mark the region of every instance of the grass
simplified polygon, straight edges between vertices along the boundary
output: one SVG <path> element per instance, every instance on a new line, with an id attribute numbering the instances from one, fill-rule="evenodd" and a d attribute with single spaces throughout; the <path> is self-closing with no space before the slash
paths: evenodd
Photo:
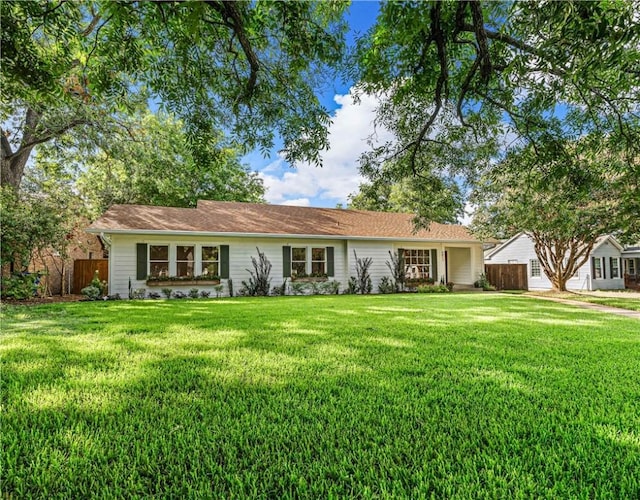
<path id="1" fill-rule="evenodd" d="M 639 498 L 640 483 L 640 321 L 520 296 L 470 294 L 418 295 L 342 296 L 60 304 L 47 306 L 4 308 L 1 350 L 2 360 L 2 494 L 10 498 L 146 497 L 371 498 Z"/>
<path id="2" fill-rule="evenodd" d="M 528 294 L 535 296 L 535 295 L 546 296 L 596 304 L 612 307 L 636 311 L 640 311 L 640 299 L 634 297 L 624 296 L 628 294 L 624 291 L 620 291 L 617 296 L 610 296 L 604 297 L 595 295 L 591 295 L 583 293 L 561 292 L 531 292 Z"/>

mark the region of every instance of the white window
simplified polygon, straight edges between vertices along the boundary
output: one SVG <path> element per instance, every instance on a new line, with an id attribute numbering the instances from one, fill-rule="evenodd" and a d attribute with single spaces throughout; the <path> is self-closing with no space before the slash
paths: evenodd
<path id="1" fill-rule="evenodd" d="M 149 245 L 149 275 L 152 277 L 165 277 L 169 275 L 169 245 Z"/>
<path id="2" fill-rule="evenodd" d="M 619 259 L 617 258 L 612 258 L 610 262 L 611 262 L 611 278 L 620 278 L 620 272 Z"/>
<path id="3" fill-rule="evenodd" d="M 627 273 L 632 276 L 633 276 L 636 274 L 635 265 L 635 260 L 633 259 L 627 259 Z"/>
<path id="4" fill-rule="evenodd" d="M 311 262 L 311 275 L 322 275 L 326 274 L 326 248 L 311 248 L 311 255 L 312 259 Z"/>
<path id="5" fill-rule="evenodd" d="M 306 247 L 293 247 L 291 250 L 291 270 L 292 276 L 304 276 L 307 274 L 306 263 L 306 259 L 307 251 Z"/>
<path id="6" fill-rule="evenodd" d="M 215 277 L 219 276 L 219 246 L 202 246 L 201 251 L 201 275 L 207 275 L 205 276 Z"/>
<path id="7" fill-rule="evenodd" d="M 176 276 L 183 277 L 191 277 L 194 275 L 195 261 L 195 247 L 193 246 L 178 245 L 176 249 Z"/>
<path id="8" fill-rule="evenodd" d="M 593 258 L 593 274 L 594 274 L 593 278 L 596 279 L 602 279 L 603 275 L 602 270 L 602 262 L 601 258 Z"/>
<path id="9" fill-rule="evenodd" d="M 404 252 L 405 274 L 408 279 L 428 279 L 431 275 L 430 249 L 405 249 Z"/>
<path id="10" fill-rule="evenodd" d="M 530 276 L 533 278 L 540 278 L 541 276 L 541 268 L 540 263 L 538 259 L 531 259 L 530 262 Z"/>

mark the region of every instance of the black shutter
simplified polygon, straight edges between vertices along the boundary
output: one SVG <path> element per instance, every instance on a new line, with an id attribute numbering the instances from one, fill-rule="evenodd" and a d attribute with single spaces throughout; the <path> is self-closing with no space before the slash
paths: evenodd
<path id="1" fill-rule="evenodd" d="M 136 276 L 136 280 L 145 280 L 147 277 L 147 244 L 142 243 L 138 243 L 136 246 L 137 263 Z"/>
<path id="2" fill-rule="evenodd" d="M 327 274 L 330 278 L 335 276 L 334 255 L 334 247 L 328 247 L 326 248 L 327 256 Z"/>
<path id="3" fill-rule="evenodd" d="M 433 276 L 430 277 L 436 281 L 438 281 L 439 278 L 438 274 L 437 259 L 437 250 L 433 249 L 431 251 L 431 267 Z"/>
<path id="4" fill-rule="evenodd" d="M 606 279 L 606 258 L 604 257 L 601 258 L 602 275 L 602 279 Z"/>
<path id="5" fill-rule="evenodd" d="M 610 275 L 612 279 L 613 277 L 613 270 L 614 266 L 613 265 L 613 257 L 611 257 L 609 258 L 610 270 Z"/>
<path id="6" fill-rule="evenodd" d="M 220 279 L 229 279 L 229 245 L 220 245 Z"/>
<path id="7" fill-rule="evenodd" d="M 596 279 L 596 275 L 595 270 L 596 272 L 595 265 L 595 257 L 592 257 L 591 260 L 591 271 L 592 279 Z"/>
<path id="8" fill-rule="evenodd" d="M 283 277 L 291 277 L 291 246 L 282 246 L 283 258 Z"/>

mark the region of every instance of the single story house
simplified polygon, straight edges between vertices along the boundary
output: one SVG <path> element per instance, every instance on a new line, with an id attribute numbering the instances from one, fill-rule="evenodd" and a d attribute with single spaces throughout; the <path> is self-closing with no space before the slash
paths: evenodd
<path id="1" fill-rule="evenodd" d="M 622 257 L 623 247 L 612 235 L 604 235 L 597 240 L 588 259 L 566 283 L 567 290 L 604 290 L 621 289 L 625 288 L 622 264 Z M 524 233 L 520 233 L 485 253 L 485 264 L 527 264 L 528 290 L 551 290 L 551 283 L 545 274 L 537 257 L 532 239 Z"/>
<path id="2" fill-rule="evenodd" d="M 243 280 L 248 280 L 252 257 L 257 257 L 257 249 L 264 253 L 272 264 L 271 285 L 275 286 L 307 276 L 321 276 L 340 282 L 342 290 L 355 273 L 356 258 L 372 258 L 370 270 L 374 294 L 382 278 L 391 274 L 385 263 L 390 260 L 389 252 L 400 252 L 404 255 L 407 275 L 454 283 L 457 287 L 471 287 L 483 271 L 483 255 L 482 242 L 471 235 L 464 226 L 432 223 L 428 230 L 415 230 L 410 214 L 200 200 L 195 208 L 180 208 L 132 205 L 114 205 L 89 227 L 86 231 L 99 235 L 109 248 L 109 293 L 127 297 L 129 290 L 162 286 L 164 278 L 172 280 L 170 288 L 186 290 L 196 287 L 202 290 L 210 290 L 220 280 L 224 294 L 228 294 L 230 280 L 236 294 Z"/>

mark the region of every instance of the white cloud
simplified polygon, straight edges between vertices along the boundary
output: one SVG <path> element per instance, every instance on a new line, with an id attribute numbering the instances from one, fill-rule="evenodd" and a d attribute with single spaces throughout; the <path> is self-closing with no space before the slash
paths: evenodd
<path id="1" fill-rule="evenodd" d="M 348 195 L 356 191 L 363 180 L 358 170 L 358 160 L 361 154 L 371 148 L 367 143 L 367 138 L 377 131 L 377 141 L 385 141 L 391 139 L 391 134 L 387 131 L 374 128 L 375 110 L 379 101 L 373 96 L 362 96 L 358 104 L 353 103 L 352 90 L 346 95 L 336 95 L 334 99 L 340 107 L 335 112 L 332 123 L 329 128 L 330 149 L 321 154 L 324 167 L 316 167 L 305 163 L 295 168 L 288 168 L 283 160 L 279 159 L 262 169 L 260 174 L 267 189 L 266 198 L 268 202 L 281 204 L 289 202 L 310 201 L 314 198 L 322 199 L 325 205 L 346 204 Z M 279 169 L 286 169 L 282 175 L 275 175 Z"/>
<path id="2" fill-rule="evenodd" d="M 309 207 L 311 204 L 309 198 L 297 198 L 299 199 L 294 199 L 286 200 L 281 204 L 283 205 L 294 206 Z"/>

